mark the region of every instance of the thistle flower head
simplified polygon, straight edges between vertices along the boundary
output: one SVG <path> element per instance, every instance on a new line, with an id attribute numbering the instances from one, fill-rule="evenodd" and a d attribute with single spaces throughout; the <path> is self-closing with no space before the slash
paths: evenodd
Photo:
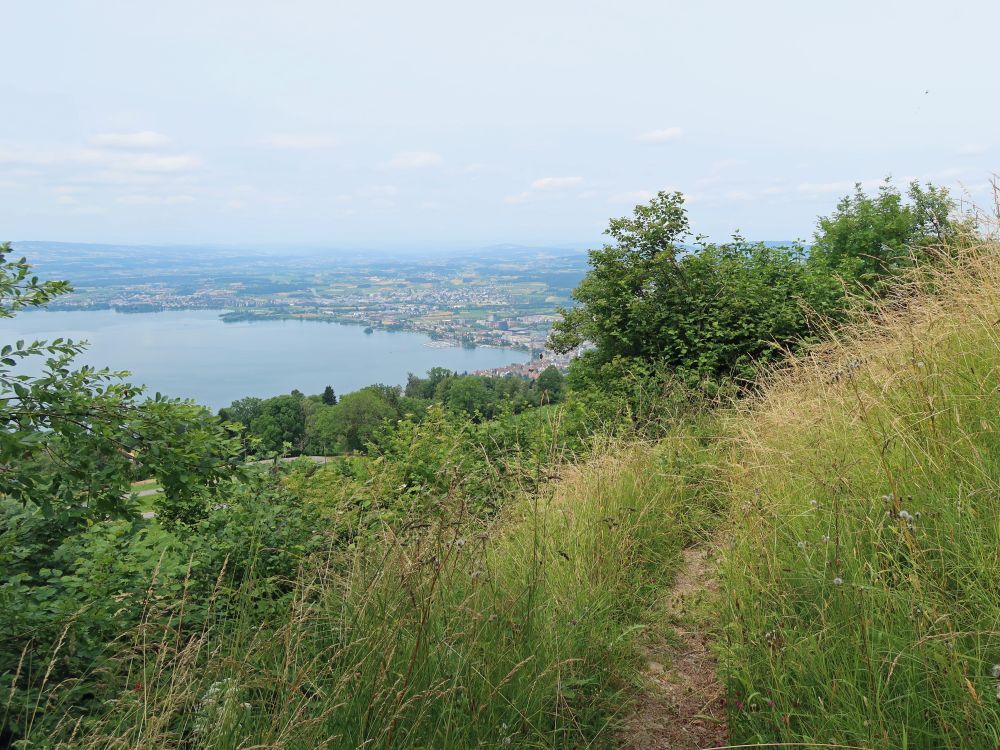
<path id="1" fill-rule="evenodd" d="M 833 579 L 832 583 L 836 586 L 840 586 L 844 583 L 842 578 L 838 576 Z"/>

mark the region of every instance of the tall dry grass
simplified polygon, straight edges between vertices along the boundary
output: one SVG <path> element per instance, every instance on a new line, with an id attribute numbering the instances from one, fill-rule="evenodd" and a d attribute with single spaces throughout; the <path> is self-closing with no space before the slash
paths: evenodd
<path id="1" fill-rule="evenodd" d="M 659 446 L 609 443 L 585 466 L 563 465 L 560 478 L 510 504 L 500 517 L 487 522 L 468 515 L 459 497 L 431 526 L 403 534 L 387 531 L 376 542 L 303 571 L 292 606 L 277 619 L 259 623 L 237 610 L 195 635 L 180 639 L 178 624 L 154 617 L 135 633 L 120 666 L 132 688 L 110 703 L 102 716 L 82 724 L 65 746 L 95 748 L 335 748 L 610 747 L 627 699 L 636 639 L 654 600 L 676 567 L 681 547 L 710 523 L 714 511 L 701 488 L 710 472 L 706 442 L 679 430 Z M 243 595 L 253 598 L 252 582 Z"/>
<path id="2" fill-rule="evenodd" d="M 833 334 L 830 341 L 765 378 L 759 398 L 743 405 L 731 421 L 738 466 L 729 472 L 734 542 L 725 568 L 728 602 L 722 658 L 731 692 L 733 741 L 841 743 L 864 748 L 995 748 L 1000 742 L 1000 641 L 1000 243 L 981 238 L 965 247 L 945 249 L 939 264 L 924 268 L 892 297 Z"/>

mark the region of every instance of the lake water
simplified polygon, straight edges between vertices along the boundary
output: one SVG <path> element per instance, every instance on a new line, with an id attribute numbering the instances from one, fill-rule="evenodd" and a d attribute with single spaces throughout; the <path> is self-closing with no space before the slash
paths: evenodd
<path id="1" fill-rule="evenodd" d="M 89 349 L 77 359 L 78 363 L 131 371 L 130 381 L 147 385 L 149 394 L 158 392 L 175 397 L 189 398 L 216 409 L 246 395 L 269 397 L 297 389 L 307 394 L 320 393 L 328 383 L 341 395 L 373 383 L 404 384 L 409 371 L 421 375 L 436 365 L 463 373 L 528 360 L 527 352 L 486 348 L 428 347 L 429 337 L 417 333 L 376 331 L 369 335 L 359 326 L 313 321 L 284 320 L 222 323 L 218 312 L 205 310 L 131 314 L 103 311 L 24 311 L 13 319 L 0 319 L 0 343 L 61 337 L 90 341 Z"/>

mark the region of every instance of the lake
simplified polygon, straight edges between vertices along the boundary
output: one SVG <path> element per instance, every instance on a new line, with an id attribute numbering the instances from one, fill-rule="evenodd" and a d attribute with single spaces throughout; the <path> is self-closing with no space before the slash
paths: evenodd
<path id="1" fill-rule="evenodd" d="M 97 311 L 24 311 L 13 319 L 0 319 L 0 343 L 62 337 L 90 341 L 89 349 L 76 360 L 80 363 L 132 372 L 131 382 L 146 384 L 150 395 L 157 391 L 173 397 L 190 398 L 215 410 L 247 395 L 270 397 L 297 389 L 307 394 L 320 393 L 328 383 L 341 395 L 373 383 L 404 384 L 410 371 L 422 376 L 430 367 L 440 366 L 463 373 L 529 360 L 528 352 L 490 348 L 428 347 L 429 337 L 418 333 L 377 331 L 365 335 L 363 327 L 315 321 L 282 320 L 222 323 L 218 311 L 204 310 L 127 314 L 101 309 Z"/>

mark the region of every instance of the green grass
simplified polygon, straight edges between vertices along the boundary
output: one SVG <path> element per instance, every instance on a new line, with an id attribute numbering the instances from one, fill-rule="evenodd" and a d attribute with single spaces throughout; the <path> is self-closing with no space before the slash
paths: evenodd
<path id="1" fill-rule="evenodd" d="M 771 381 L 762 398 L 739 414 L 733 426 L 739 438 L 731 480 L 734 543 L 724 572 L 728 599 L 722 657 L 730 689 L 732 742 L 793 742 L 838 743 L 867 748 L 993 748 L 1000 745 L 1000 684 L 990 673 L 1000 659 L 1000 329 L 1000 266 L 993 246 L 925 279 L 910 292 L 906 305 L 869 318 Z"/>
<path id="2" fill-rule="evenodd" d="M 180 644 L 175 630 L 147 628 L 121 666 L 130 671 L 128 682 L 144 686 L 109 704 L 107 716 L 90 729 L 83 744 L 92 747 L 280 747 L 461 748 L 484 747 L 615 747 L 617 726 L 627 708 L 637 640 L 655 601 L 672 576 L 682 548 L 711 524 L 716 509 L 705 499 L 716 495 L 702 490 L 710 444 L 679 432 L 658 447 L 613 445 L 584 466 L 563 466 L 560 479 L 510 504 L 502 516 L 488 523 L 468 517 L 460 503 L 442 507 L 429 528 L 397 537 L 391 532 L 351 556 L 326 560 L 302 575 L 292 607 L 264 623 L 233 615 L 216 628 Z"/>

